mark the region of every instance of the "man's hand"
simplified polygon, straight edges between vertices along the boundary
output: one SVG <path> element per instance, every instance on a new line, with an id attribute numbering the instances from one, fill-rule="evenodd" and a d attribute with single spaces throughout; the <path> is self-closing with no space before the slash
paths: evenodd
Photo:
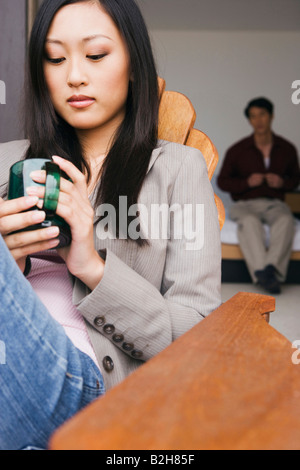
<path id="1" fill-rule="evenodd" d="M 278 189 L 282 188 L 284 184 L 284 180 L 279 175 L 271 173 L 270 173 L 266 175 L 266 179 L 267 183 L 270 188 Z"/>
<path id="2" fill-rule="evenodd" d="M 247 181 L 250 188 L 253 188 L 261 186 L 263 183 L 266 175 L 262 174 L 255 173 L 250 176 Z"/>

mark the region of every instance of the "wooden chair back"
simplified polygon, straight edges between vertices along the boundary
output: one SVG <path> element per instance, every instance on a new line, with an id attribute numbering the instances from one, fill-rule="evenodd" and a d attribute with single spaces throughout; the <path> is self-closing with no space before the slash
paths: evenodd
<path id="1" fill-rule="evenodd" d="M 196 117 L 196 112 L 190 100 L 183 94 L 173 91 L 166 91 L 166 82 L 160 76 L 158 80 L 159 86 L 160 99 L 159 122 L 159 139 L 177 143 L 199 149 L 204 157 L 207 165 L 209 179 L 211 180 L 217 166 L 219 158 L 217 150 L 214 144 L 206 134 L 199 130 L 194 128 Z M 215 195 L 215 200 L 218 211 L 220 227 L 222 230 L 225 220 L 225 211 L 224 206 L 220 198 Z"/>

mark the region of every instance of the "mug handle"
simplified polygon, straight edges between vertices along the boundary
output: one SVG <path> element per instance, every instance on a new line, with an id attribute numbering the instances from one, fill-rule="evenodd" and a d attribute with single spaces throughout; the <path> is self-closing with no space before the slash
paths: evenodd
<path id="1" fill-rule="evenodd" d="M 60 172 L 60 168 L 54 162 L 48 162 L 45 164 L 47 177 L 46 180 L 45 191 L 44 204 L 43 209 L 49 212 L 55 213 L 57 209 L 60 189 L 60 181 L 61 177 Z"/>

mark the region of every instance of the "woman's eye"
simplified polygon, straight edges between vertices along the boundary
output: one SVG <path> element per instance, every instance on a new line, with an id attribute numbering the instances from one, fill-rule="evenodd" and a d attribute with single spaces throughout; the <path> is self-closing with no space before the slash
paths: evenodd
<path id="1" fill-rule="evenodd" d="M 89 55 L 86 57 L 94 61 L 98 61 L 104 58 L 107 54 L 100 54 L 96 55 Z"/>
<path id="2" fill-rule="evenodd" d="M 62 58 L 51 58 L 47 57 L 47 61 L 53 64 L 59 64 L 61 63 L 66 59 Z"/>

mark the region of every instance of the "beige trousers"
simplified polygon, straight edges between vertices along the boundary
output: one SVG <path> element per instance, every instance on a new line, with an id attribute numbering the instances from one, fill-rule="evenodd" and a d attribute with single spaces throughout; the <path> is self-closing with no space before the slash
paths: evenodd
<path id="1" fill-rule="evenodd" d="M 278 270 L 278 280 L 282 282 L 286 281 L 287 272 L 292 249 L 295 232 L 295 220 L 288 206 L 282 201 L 275 199 L 254 199 L 256 200 L 240 201 L 234 204 L 230 211 L 230 218 L 238 223 L 238 235 L 240 246 L 250 273 L 254 283 L 258 280 L 254 274 L 256 270 L 262 270 L 268 265 L 272 265 Z M 267 245 L 263 224 L 267 224 L 270 228 L 270 242 L 268 247 Z"/>

